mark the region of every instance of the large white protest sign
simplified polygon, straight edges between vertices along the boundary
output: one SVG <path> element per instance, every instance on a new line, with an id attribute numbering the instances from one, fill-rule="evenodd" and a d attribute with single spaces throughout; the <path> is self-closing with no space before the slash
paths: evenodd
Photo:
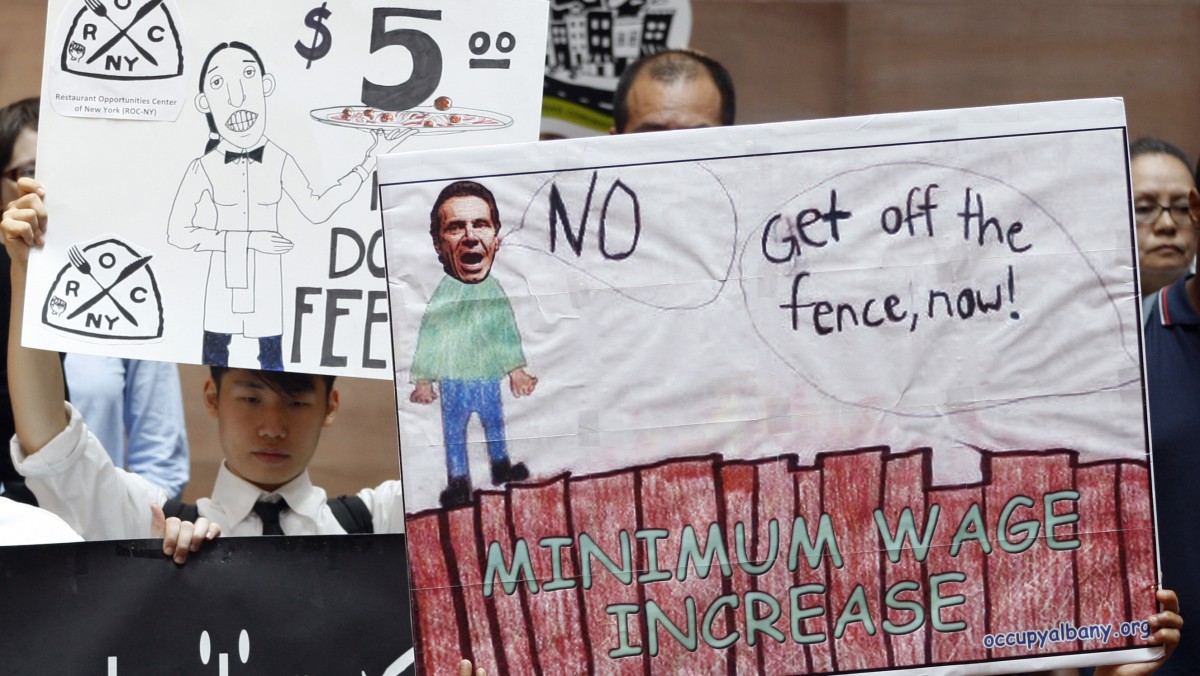
<path id="1" fill-rule="evenodd" d="M 390 378 L 385 281 L 374 180 L 376 153 L 480 145 L 537 138 L 548 4 L 542 0 L 490 3 L 473 0 L 396 2 L 344 0 L 304 3 L 179 0 L 53 0 L 49 5 L 38 175 L 47 185 L 55 229 L 31 264 L 24 342 L 36 347 L 125 357 Z"/>
<path id="2" fill-rule="evenodd" d="M 986 669 L 1007 671 L 1150 658 L 1157 649 L 1145 647 L 1156 579 L 1123 106 L 1114 99 L 677 132 L 383 157 L 381 176 L 418 659 L 431 670 L 469 646 L 477 663 L 500 672 L 790 673 L 938 667 L 996 661 Z"/>

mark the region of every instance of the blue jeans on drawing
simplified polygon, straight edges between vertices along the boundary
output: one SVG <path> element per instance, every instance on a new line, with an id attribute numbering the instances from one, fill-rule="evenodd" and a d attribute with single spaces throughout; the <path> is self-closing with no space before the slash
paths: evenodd
<path id="1" fill-rule="evenodd" d="M 231 334 L 206 331 L 203 335 L 202 364 L 223 367 L 228 366 L 229 346 L 232 338 Z M 259 349 L 258 361 L 262 370 L 283 371 L 282 354 L 282 335 L 258 337 Z"/>
<path id="2" fill-rule="evenodd" d="M 494 465 L 508 460 L 499 380 L 471 381 L 441 380 L 439 384 L 448 476 L 452 479 L 469 479 L 469 462 L 467 452 L 467 428 L 472 413 L 477 413 L 484 429 L 490 462 Z"/>

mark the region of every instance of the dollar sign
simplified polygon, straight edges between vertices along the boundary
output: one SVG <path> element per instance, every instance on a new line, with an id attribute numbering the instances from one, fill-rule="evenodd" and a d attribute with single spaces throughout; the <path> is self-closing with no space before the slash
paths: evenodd
<path id="1" fill-rule="evenodd" d="M 325 8 L 327 3 L 323 2 L 321 6 L 308 11 L 304 21 L 306 26 L 314 29 L 314 35 L 311 46 L 307 46 L 299 40 L 295 43 L 295 48 L 298 54 L 307 61 L 306 69 L 310 68 L 313 61 L 321 59 L 326 56 L 331 46 L 332 38 L 330 31 L 322 22 L 331 16 L 331 11 Z"/>

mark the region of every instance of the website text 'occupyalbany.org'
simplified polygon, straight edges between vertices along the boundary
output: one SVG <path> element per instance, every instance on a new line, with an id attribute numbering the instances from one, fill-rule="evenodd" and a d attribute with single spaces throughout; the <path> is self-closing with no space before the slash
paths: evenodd
<path id="1" fill-rule="evenodd" d="M 1001 648 L 1023 648 L 1030 651 L 1042 650 L 1048 644 L 1079 640 L 1087 640 L 1105 643 L 1115 637 L 1138 637 L 1146 640 L 1151 633 L 1148 621 L 1138 620 L 1113 624 L 1095 624 L 1076 627 L 1068 622 L 1060 622 L 1056 627 L 1046 629 L 1000 632 L 983 635 L 983 646 L 988 649 Z"/>

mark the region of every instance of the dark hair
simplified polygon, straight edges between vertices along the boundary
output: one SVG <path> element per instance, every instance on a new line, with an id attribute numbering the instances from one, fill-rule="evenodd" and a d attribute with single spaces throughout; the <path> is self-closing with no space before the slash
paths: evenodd
<path id="1" fill-rule="evenodd" d="M 615 130 L 623 134 L 629 118 L 628 95 L 635 81 L 644 69 L 649 68 L 647 75 L 656 81 L 667 83 L 696 78 L 706 71 L 716 87 L 721 97 L 720 121 L 722 126 L 734 125 L 736 106 L 736 96 L 732 78 L 726 69 L 714 59 L 698 51 L 689 49 L 672 49 L 646 56 L 633 63 L 622 74 L 613 95 L 613 113 Z"/>
<path id="2" fill-rule="evenodd" d="M 1178 147 L 1164 140 L 1153 137 L 1141 137 L 1131 143 L 1129 149 L 1130 161 L 1142 155 L 1153 154 L 1162 154 L 1174 157 L 1183 163 L 1184 167 L 1190 171 L 1193 166 L 1185 152 Z"/>
<path id="3" fill-rule="evenodd" d="M 28 98 L 10 104 L 0 109 L 0 168 L 7 166 L 12 159 L 12 155 L 16 141 L 21 132 L 27 128 L 37 131 L 39 119 L 39 100 L 35 98 Z"/>
<path id="4" fill-rule="evenodd" d="M 328 400 L 332 392 L 336 376 L 277 371 L 247 370 L 265 385 L 281 395 L 292 396 L 317 390 L 316 384 L 319 380 L 324 382 L 326 400 Z M 219 393 L 223 378 L 230 369 L 226 367 L 210 366 L 210 374 Z"/>
<path id="5" fill-rule="evenodd" d="M 455 182 L 446 186 L 439 194 L 430 212 L 430 234 L 436 248 L 438 243 L 441 226 L 440 208 L 449 200 L 458 197 L 478 197 L 487 203 L 496 232 L 500 233 L 501 225 L 497 204 L 493 194 L 489 189 L 477 182 L 464 180 Z M 446 266 L 448 261 L 443 260 L 439 252 L 439 260 Z"/>
<path id="6" fill-rule="evenodd" d="M 199 76 L 199 92 L 204 94 L 204 85 L 209 66 L 214 56 L 224 50 L 230 48 L 240 49 L 252 55 L 260 68 L 260 73 L 265 74 L 265 66 L 261 57 L 255 49 L 244 43 L 236 41 L 232 41 L 219 44 L 211 50 L 204 60 Z M 206 146 L 204 154 L 211 152 L 220 142 L 219 133 L 212 112 L 205 113 L 210 134 Z"/>

